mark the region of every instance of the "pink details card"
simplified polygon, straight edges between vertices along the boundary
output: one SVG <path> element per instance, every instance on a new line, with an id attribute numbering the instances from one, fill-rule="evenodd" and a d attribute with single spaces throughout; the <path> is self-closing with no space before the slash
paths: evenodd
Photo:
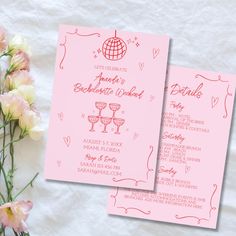
<path id="1" fill-rule="evenodd" d="M 165 110 L 163 114 L 163 126 L 161 134 L 161 142 L 159 152 L 158 168 L 156 180 L 156 187 L 154 192 L 147 191 L 127 190 L 119 188 L 112 190 L 109 199 L 108 213 L 113 214 L 181 224 L 210 228 L 216 228 L 217 222 L 224 170 L 234 100 L 236 76 L 227 75 L 178 67 L 174 66 L 170 66 L 168 74 L 168 80 L 166 88 Z"/>
<path id="2" fill-rule="evenodd" d="M 56 65 L 56 74 L 49 129 L 45 168 L 45 178 L 49 179 L 67 181 L 150 190 L 154 190 L 157 157 L 164 91 L 169 41 L 168 37 L 148 34 L 91 28 L 64 25 L 60 26 Z"/>

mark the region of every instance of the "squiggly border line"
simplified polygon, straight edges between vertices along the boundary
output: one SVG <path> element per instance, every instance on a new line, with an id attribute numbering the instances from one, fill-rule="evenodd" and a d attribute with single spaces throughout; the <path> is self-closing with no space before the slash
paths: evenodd
<path id="1" fill-rule="evenodd" d="M 150 210 L 145 212 L 146 211 L 141 210 L 137 208 L 131 207 L 126 208 L 124 207 L 118 207 L 116 208 L 123 209 L 124 209 L 125 214 L 128 214 L 128 211 L 131 210 L 135 210 L 140 212 L 146 215 L 148 215 L 152 212 Z"/>
<path id="2" fill-rule="evenodd" d="M 142 183 L 141 182 L 145 183 L 147 181 L 132 179 L 134 178 L 130 178 L 116 179 L 115 177 L 111 179 L 115 182 L 128 181 L 134 181 L 135 182 L 135 186 L 138 186 L 138 183 Z"/>
<path id="3" fill-rule="evenodd" d="M 65 42 L 58 44 L 64 48 L 64 50 L 62 58 L 59 64 L 59 68 L 62 69 L 64 69 L 63 64 L 64 61 L 66 56 L 67 50 L 66 45 L 67 41 L 67 37 L 65 35 L 65 40 L 63 41 Z M 78 33 L 78 27 L 77 29 L 76 27 L 74 32 L 66 32 L 66 34 L 73 35 L 81 36 L 82 37 L 86 37 L 95 36 L 99 37 L 101 36 L 100 33 L 83 34 Z"/>
<path id="4" fill-rule="evenodd" d="M 197 75 L 196 73 L 195 78 L 199 78 L 200 77 L 208 81 L 214 82 L 218 82 L 227 83 L 230 81 L 224 80 L 221 79 L 221 74 L 220 76 L 219 74 L 217 79 L 210 79 L 202 75 L 198 74 Z M 227 90 L 224 101 L 224 106 L 225 114 L 223 116 L 224 119 L 228 117 L 227 104 L 227 98 L 228 96 L 232 96 L 232 93 L 229 92 L 229 86 L 230 88 L 229 83 L 227 89 Z"/>
<path id="5" fill-rule="evenodd" d="M 232 96 L 232 93 L 229 92 L 229 86 L 228 84 L 227 91 L 227 92 L 225 96 L 224 103 L 225 115 L 224 113 L 223 118 L 227 118 L 228 117 L 227 104 L 227 98 L 228 96 Z"/>
<path id="6" fill-rule="evenodd" d="M 149 164 L 150 158 L 153 152 L 153 148 L 154 149 L 152 145 L 150 145 L 149 148 L 151 149 L 147 159 L 146 167 L 147 167 L 146 177 L 146 181 L 144 180 L 138 180 L 134 178 L 129 178 L 117 179 L 114 177 L 111 179 L 115 182 L 128 181 L 134 181 L 136 187 L 137 186 L 138 186 L 139 183 L 146 183 L 149 177 L 148 175 L 150 174 L 148 173 L 155 170 L 151 168 L 150 169 Z"/>
<path id="7" fill-rule="evenodd" d="M 117 196 L 119 192 L 119 186 L 118 188 L 117 186 L 115 195 L 112 195 L 109 197 L 114 198 L 114 203 L 113 205 L 115 208 L 117 200 Z"/>
<path id="8" fill-rule="evenodd" d="M 212 203 L 213 199 L 214 196 L 217 190 L 217 184 L 213 184 L 213 187 L 214 189 L 210 198 L 210 204 L 209 202 L 210 207 L 209 214 L 208 218 L 203 218 L 191 215 L 183 216 L 179 216 L 177 213 L 175 216 L 176 219 L 180 219 L 191 218 L 197 219 L 197 224 L 200 224 L 202 220 L 209 221 L 211 217 L 211 212 L 214 210 L 216 210 L 216 206 L 215 208 Z"/>
<path id="9" fill-rule="evenodd" d="M 96 33 L 86 34 L 82 34 L 78 33 L 78 27 L 77 29 L 76 27 L 74 32 L 66 32 L 67 34 L 80 36 L 85 37 L 92 36 L 96 36 L 96 34 L 98 38 L 99 37 L 101 36 L 100 33 Z"/>
<path id="10" fill-rule="evenodd" d="M 61 60 L 59 66 L 60 69 L 64 69 L 63 64 L 67 51 L 66 45 L 67 41 L 67 38 L 66 35 L 63 43 L 60 43 L 60 47 L 61 45 L 64 49 L 63 55 Z"/>
<path id="11" fill-rule="evenodd" d="M 189 218 L 193 218 L 197 219 L 197 224 L 200 224 L 202 220 L 209 221 L 209 219 L 196 217 L 197 216 L 186 216 L 180 217 L 179 215 L 175 215 L 176 219 L 182 219 Z"/>
<path id="12" fill-rule="evenodd" d="M 115 199 L 114 200 L 113 206 L 119 209 L 124 209 L 125 214 L 128 214 L 129 209 L 130 210 L 134 210 L 139 211 L 139 212 L 144 214 L 147 215 L 151 214 L 151 211 L 150 210 L 146 211 L 140 209 L 135 207 L 128 207 L 118 206 L 116 207 L 118 192 L 119 194 L 119 187 L 116 188 L 116 192 L 115 194 L 110 196 L 110 197 Z"/>
<path id="13" fill-rule="evenodd" d="M 213 198 L 215 194 L 215 193 L 217 190 L 217 185 L 215 184 L 213 184 L 214 190 L 210 199 L 210 206 L 209 215 L 209 219 L 211 216 L 211 212 L 214 210 L 216 210 L 216 206 L 215 208 L 212 204 Z"/>
<path id="14" fill-rule="evenodd" d="M 146 168 L 147 166 L 146 178 L 148 181 L 149 172 L 155 171 L 154 170 L 154 169 L 149 167 L 149 164 L 150 158 L 153 152 L 153 146 L 150 145 L 151 150 L 148 157 L 147 162 Z"/>
<path id="15" fill-rule="evenodd" d="M 206 80 L 213 82 L 219 82 L 217 81 L 225 83 L 226 83 L 230 81 L 223 80 L 221 79 L 221 75 L 218 75 L 218 79 L 210 79 L 200 74 L 196 74 L 195 77 L 195 78 L 199 78 L 200 77 Z"/>

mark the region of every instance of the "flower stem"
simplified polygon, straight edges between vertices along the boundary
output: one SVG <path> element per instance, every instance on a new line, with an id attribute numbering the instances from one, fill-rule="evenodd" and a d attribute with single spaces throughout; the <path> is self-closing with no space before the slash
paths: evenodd
<path id="1" fill-rule="evenodd" d="M 8 52 L 4 52 L 4 53 L 0 55 L 0 58 L 5 56 L 9 56 L 10 54 Z"/>
<path id="2" fill-rule="evenodd" d="M 33 182 L 37 177 L 39 174 L 40 173 L 36 173 L 36 174 L 32 179 L 21 191 L 17 193 L 13 199 L 15 200 L 19 195 L 23 192 L 30 186 L 32 186 Z"/>
<path id="3" fill-rule="evenodd" d="M 5 236 L 5 227 L 2 225 L 0 225 L 0 236 Z"/>
<path id="4" fill-rule="evenodd" d="M 5 147 L 5 148 L 11 145 L 12 144 L 13 144 L 23 139 L 25 137 L 20 136 L 22 137 L 19 137 L 18 139 L 10 141 Z M 1 150 L 0 151 L 1 152 L 3 152 L 4 148 Z"/>
<path id="5" fill-rule="evenodd" d="M 0 130 L 2 128 L 4 128 L 3 137 L 3 144 L 2 142 L 3 149 L 0 151 L 3 152 L 1 156 L 0 157 L 0 167 L 2 166 L 3 169 L 5 158 L 5 149 L 4 151 L 6 136 L 6 126 L 7 126 L 9 122 L 5 122 L 5 117 L 3 113 L 3 117 L 4 125 L 0 126 Z M 1 175 L 1 167 L 0 169 L 0 177 Z"/>
<path id="6" fill-rule="evenodd" d="M 2 170 L 3 175 L 5 183 L 6 186 L 8 199 L 10 198 L 10 190 L 7 178 L 7 176 L 3 167 L 1 163 L 0 162 L 1 165 L 0 166 Z"/>
<path id="7" fill-rule="evenodd" d="M 1 171 L 3 174 L 3 176 L 5 183 L 7 191 L 7 197 L 9 200 L 10 194 L 10 190 L 7 178 L 7 176 L 4 169 L 3 164 L 4 166 L 5 156 L 5 150 L 6 146 L 5 148 L 6 138 L 6 125 L 2 128 L 4 128 L 3 134 L 2 149 L 1 151 L 2 155 L 2 161 L 0 158 L 0 177 L 1 175 Z M 3 116 L 3 122 L 5 125 L 5 118 L 4 114 L 2 114 Z"/>
<path id="8" fill-rule="evenodd" d="M 14 233 L 15 236 L 18 236 L 18 233 L 13 229 L 12 229 Z"/>
<path id="9" fill-rule="evenodd" d="M 12 127 L 13 129 L 13 123 L 11 120 L 10 125 L 10 142 L 9 151 L 11 159 L 11 160 L 10 164 L 11 163 L 9 179 L 10 185 L 10 200 L 12 200 L 12 193 L 13 187 L 14 171 L 14 147 L 13 143 L 14 133 Z"/>
<path id="10" fill-rule="evenodd" d="M 1 129 L 7 126 L 8 124 L 8 123 L 7 121 L 4 125 L 0 126 L 0 130 Z"/>
<path id="11" fill-rule="evenodd" d="M 5 198 L 1 192 L 0 191 L 0 196 L 4 204 L 6 202 Z"/>
<path id="12" fill-rule="evenodd" d="M 14 147 L 12 142 L 14 137 L 14 133 L 12 129 L 12 122 L 10 122 L 10 149 L 11 163 L 11 170 L 13 173 L 14 169 Z"/>
<path id="13" fill-rule="evenodd" d="M 2 165 L 0 165 L 2 168 L 0 168 L 0 176 L 1 174 L 1 170 L 2 170 L 4 162 L 5 154 L 5 148 L 6 134 L 6 126 L 3 126 L 4 131 L 3 129 L 3 135 L 2 148 L 1 152 L 2 152 L 3 161 L 0 160 L 0 164 Z M 5 124 L 5 115 L 3 114 L 2 113 L 3 117 L 3 124 Z"/>

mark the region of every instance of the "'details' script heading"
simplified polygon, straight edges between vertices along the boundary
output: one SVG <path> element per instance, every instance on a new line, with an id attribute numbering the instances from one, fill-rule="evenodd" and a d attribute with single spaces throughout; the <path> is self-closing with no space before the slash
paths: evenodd
<path id="1" fill-rule="evenodd" d="M 195 88 L 191 88 L 187 86 L 183 86 L 177 83 L 170 86 L 170 95 L 178 95 L 194 97 L 198 99 L 200 99 L 201 98 L 203 94 L 202 90 L 203 86 L 203 83 L 201 83 Z"/>

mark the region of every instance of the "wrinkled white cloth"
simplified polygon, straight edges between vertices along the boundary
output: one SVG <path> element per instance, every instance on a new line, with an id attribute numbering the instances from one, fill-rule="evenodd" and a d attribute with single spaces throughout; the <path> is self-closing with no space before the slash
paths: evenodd
<path id="1" fill-rule="evenodd" d="M 58 29 L 58 25 L 63 23 L 70 24 L 127 30 L 169 35 L 172 39 L 169 57 L 169 62 L 173 64 L 195 68 L 236 74 L 236 18 L 235 14 L 236 0 L 158 0 L 99 0 L 95 1 L 61 0 L 56 1 L 40 0 L 0 0 L 0 23 L 12 34 L 17 32 L 27 37 L 32 49 L 32 61 L 31 72 L 34 78 L 37 89 L 37 106 L 41 112 L 44 127 L 47 131 L 54 75 L 54 68 Z M 235 235 L 236 229 L 236 125 L 234 116 L 234 123 L 232 127 L 227 159 L 219 222 L 217 230 L 210 230 L 165 223 L 136 219 L 108 216 L 106 210 L 109 188 L 97 186 L 49 181 L 45 181 L 43 177 L 43 170 L 47 133 L 46 131 L 42 141 L 36 142 L 26 139 L 17 145 L 17 186 L 20 187 L 38 171 L 41 173 L 32 190 L 26 191 L 22 198 L 34 201 L 34 207 L 28 220 L 31 236 L 101 236 L 173 236 L 171 235 L 192 236 L 231 236 Z"/>

